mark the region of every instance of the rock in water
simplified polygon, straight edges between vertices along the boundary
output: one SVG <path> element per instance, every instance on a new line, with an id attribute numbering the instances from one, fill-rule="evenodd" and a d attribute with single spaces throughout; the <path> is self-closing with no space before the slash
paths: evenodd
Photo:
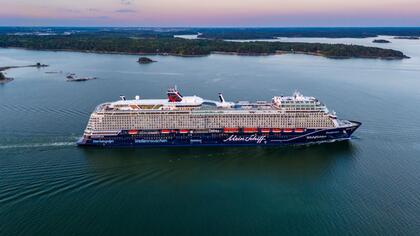
<path id="1" fill-rule="evenodd" d="M 38 68 L 44 67 L 48 67 L 49 66 L 45 64 L 41 64 L 40 62 L 37 62 L 34 66 Z"/>
<path id="2" fill-rule="evenodd" d="M 141 57 L 138 59 L 138 63 L 143 64 L 148 64 L 153 62 L 157 62 L 149 58 L 145 57 Z"/>
<path id="3" fill-rule="evenodd" d="M 4 84 L 13 80 L 13 78 L 9 78 L 5 76 L 1 71 L 0 73 L 0 84 Z"/>
<path id="4" fill-rule="evenodd" d="M 377 39 L 373 40 L 373 43 L 390 43 L 390 41 L 383 39 Z"/>

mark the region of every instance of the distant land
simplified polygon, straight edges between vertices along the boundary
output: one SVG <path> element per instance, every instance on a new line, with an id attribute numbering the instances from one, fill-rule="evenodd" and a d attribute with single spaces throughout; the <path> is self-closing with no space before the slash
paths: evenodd
<path id="1" fill-rule="evenodd" d="M 211 28 L 198 31 L 201 33 L 198 37 L 202 38 L 213 39 L 271 39 L 282 37 L 312 37 L 335 38 L 359 38 L 376 37 L 380 35 L 393 36 L 420 36 L 420 27 L 380 27 L 365 28 L 349 27 L 340 27 L 336 28 Z"/>
<path id="2" fill-rule="evenodd" d="M 397 36 L 393 38 L 396 39 L 404 39 L 415 40 L 419 40 L 420 38 L 420 37 L 416 36 Z"/>
<path id="3" fill-rule="evenodd" d="M 0 34 L 31 35 L 31 34 L 42 35 L 81 35 L 91 34 L 107 36 L 126 36 L 148 38 L 171 38 L 175 35 L 194 35 L 201 34 L 197 37 L 211 39 L 269 39 L 281 37 L 315 37 L 338 38 L 357 38 L 376 37 L 380 35 L 395 36 L 409 36 L 420 37 L 420 27 L 311 27 L 307 28 L 303 27 L 297 27 L 269 28 L 265 27 L 257 28 L 248 27 L 242 28 L 226 28 L 222 27 L 218 28 L 166 27 L 0 27 Z"/>
<path id="4" fill-rule="evenodd" d="M 196 40 L 176 38 L 144 38 L 120 36 L 116 37 L 105 36 L 100 34 L 90 34 L 86 35 L 71 35 L 67 36 L 59 35 L 48 35 L 44 36 L 30 35 L 0 35 L 0 47 L 6 48 L 11 47 L 38 50 L 55 50 L 74 51 L 104 53 L 113 53 L 136 54 L 140 55 L 151 54 L 182 56 L 204 56 L 213 53 L 233 54 L 242 55 L 266 55 L 288 53 L 298 53 L 322 56 L 333 58 L 367 58 L 390 59 L 402 59 L 408 57 L 399 51 L 374 47 L 368 47 L 355 45 L 337 44 L 285 42 L 268 42 L 264 41 L 254 42 L 235 42 L 220 40 L 194 39 Z"/>
<path id="5" fill-rule="evenodd" d="M 0 47 L 12 47 L 39 50 L 60 50 L 105 53 L 148 54 L 153 54 L 183 56 L 202 56 L 214 53 L 245 55 L 267 55 L 285 53 L 299 53 L 322 56 L 333 58 L 368 58 L 391 59 L 409 58 L 401 52 L 396 50 L 353 45 L 317 43 L 280 42 L 230 42 L 224 40 L 231 39 L 268 39 L 278 37 L 328 37 L 332 38 L 343 37 L 373 37 L 379 35 L 392 35 L 398 37 L 417 37 L 420 33 L 420 28 L 151 28 L 143 27 L 139 28 L 87 27 L 0 27 Z M 174 37 L 178 35 L 198 35 L 199 39 L 183 39 Z"/>

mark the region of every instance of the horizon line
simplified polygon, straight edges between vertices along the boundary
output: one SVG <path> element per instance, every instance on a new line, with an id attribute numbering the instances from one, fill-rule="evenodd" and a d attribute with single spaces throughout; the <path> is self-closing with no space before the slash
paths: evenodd
<path id="1" fill-rule="evenodd" d="M 0 27 L 6 27 L 37 28 L 45 27 L 64 28 L 119 28 L 420 28 L 420 24 L 419 26 L 105 26 L 101 25 L 95 26 L 81 26 L 71 25 L 73 26 L 59 25 L 46 26 L 40 25 L 33 26 L 21 25 L 0 25 Z"/>

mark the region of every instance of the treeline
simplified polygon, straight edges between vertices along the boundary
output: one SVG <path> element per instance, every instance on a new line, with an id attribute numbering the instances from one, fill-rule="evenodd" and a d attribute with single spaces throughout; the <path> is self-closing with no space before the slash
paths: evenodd
<path id="1" fill-rule="evenodd" d="M 15 47 L 40 50 L 65 50 L 97 52 L 120 53 L 147 54 L 167 54 L 183 56 L 207 55 L 213 52 L 233 53 L 254 55 L 267 54 L 272 54 L 280 52 L 288 52 L 313 54 L 339 58 L 374 58 L 401 59 L 406 57 L 402 52 L 394 50 L 353 45 L 312 43 L 274 42 L 232 42 L 220 40 L 191 40 L 176 38 L 155 38 L 111 37 L 88 35 L 54 36 L 36 36 L 32 35 L 26 36 L 4 35 L 0 35 L 0 47 Z"/>
<path id="2" fill-rule="evenodd" d="M 168 28 L 146 27 L 142 28 L 132 27 L 0 27 L 0 35 L 68 35 L 93 36 L 100 37 L 127 37 L 150 38 L 172 38 L 176 35 L 186 35 L 190 34 L 193 35 L 198 33 L 197 29 L 189 28 Z"/>
<path id="3" fill-rule="evenodd" d="M 401 36 L 420 36 L 420 27 L 370 27 L 366 28 L 360 27 L 324 27 L 304 28 L 298 27 L 296 28 L 211 28 L 195 29 L 201 32 L 200 38 L 215 39 L 266 39 L 282 37 L 314 37 L 337 38 L 356 38 L 377 37 L 378 35 Z"/>
<path id="4" fill-rule="evenodd" d="M 200 38 L 215 39 L 267 39 L 279 37 L 316 37 L 339 38 L 356 38 L 375 37 L 379 35 L 400 36 L 420 36 L 420 27 L 306 27 L 288 27 L 242 28 L 200 28 L 178 27 L 0 27 L 0 34 L 15 34 L 19 35 L 42 34 L 49 34 L 62 35 L 66 34 L 83 35 L 94 35 L 100 37 L 129 37 L 152 38 L 171 38 L 175 35 L 188 34 L 196 34 L 201 33 Z"/>

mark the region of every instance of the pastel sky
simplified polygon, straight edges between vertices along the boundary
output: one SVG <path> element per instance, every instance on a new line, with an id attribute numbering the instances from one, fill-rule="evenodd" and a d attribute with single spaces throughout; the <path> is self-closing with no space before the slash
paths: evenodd
<path id="1" fill-rule="evenodd" d="M 281 26 L 391 26 L 420 26 L 420 0 L 269 0 L 0 0 L 0 25 L 7 26 L 11 25 L 28 26 Z"/>

